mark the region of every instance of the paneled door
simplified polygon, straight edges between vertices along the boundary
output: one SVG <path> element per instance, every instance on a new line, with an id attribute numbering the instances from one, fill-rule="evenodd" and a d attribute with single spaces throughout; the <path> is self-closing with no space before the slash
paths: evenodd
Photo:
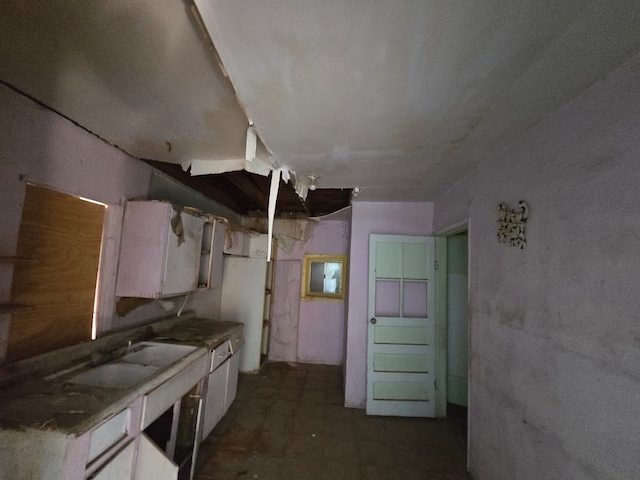
<path id="1" fill-rule="evenodd" d="M 436 373 L 435 274 L 435 238 L 429 237 L 370 235 L 367 376 L 367 393 L 366 410 L 369 415 L 432 417 L 437 414 L 435 396 Z"/>

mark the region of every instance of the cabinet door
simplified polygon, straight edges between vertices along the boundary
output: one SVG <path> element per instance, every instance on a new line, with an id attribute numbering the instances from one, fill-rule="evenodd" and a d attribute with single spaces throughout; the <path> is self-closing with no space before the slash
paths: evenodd
<path id="1" fill-rule="evenodd" d="M 196 290 L 202 245 L 202 231 L 204 219 L 173 207 L 170 203 L 157 201 L 132 201 L 127 203 L 124 216 L 116 289 L 116 296 L 130 297 L 155 298 L 188 293 Z"/>
<path id="2" fill-rule="evenodd" d="M 90 433 L 89 444 L 89 451 L 87 459 L 87 463 L 91 462 L 113 445 L 127 435 L 128 431 L 128 426 L 130 415 L 129 410 L 125 409 L 104 422 Z"/>
<path id="3" fill-rule="evenodd" d="M 174 212 L 171 222 L 171 227 L 168 233 L 166 263 L 162 295 L 172 295 L 195 291 L 197 287 L 198 275 L 200 264 L 200 256 L 202 247 L 203 219 L 183 212 Z M 177 221 L 181 226 L 175 227 Z"/>
<path id="4" fill-rule="evenodd" d="M 142 480 L 174 480 L 178 478 L 178 466 L 165 456 L 165 454 L 143 433 L 140 437 L 138 454 L 135 471 L 135 479 Z"/>
<path id="5" fill-rule="evenodd" d="M 208 371 L 209 359 L 208 355 L 203 355 L 189 366 L 184 368 L 180 373 L 175 375 L 151 391 L 144 395 L 142 421 L 142 429 L 146 428 L 169 408 L 173 405 L 195 385 L 206 376 L 206 372 Z"/>
<path id="6" fill-rule="evenodd" d="M 170 228 L 169 224 L 172 210 L 171 205 L 165 202 L 131 201 L 126 204 L 123 221 L 116 287 L 116 296 L 154 298 L 161 294 L 165 265 L 167 234 Z"/>
<path id="7" fill-rule="evenodd" d="M 227 378 L 225 395 L 224 408 L 223 414 L 226 414 L 235 399 L 237 393 L 238 375 L 238 371 L 240 355 L 238 354 L 241 352 L 237 352 L 227 362 L 229 366 L 228 371 Z"/>
<path id="8" fill-rule="evenodd" d="M 89 478 L 93 480 L 121 480 L 131 478 L 133 457 L 135 446 L 135 442 L 133 441 L 128 445 L 106 464 L 96 473 Z"/>
<path id="9" fill-rule="evenodd" d="M 224 407 L 226 387 L 227 374 L 229 363 L 228 360 L 209 375 L 202 433 L 202 441 L 210 434 L 222 417 L 224 412 Z"/>

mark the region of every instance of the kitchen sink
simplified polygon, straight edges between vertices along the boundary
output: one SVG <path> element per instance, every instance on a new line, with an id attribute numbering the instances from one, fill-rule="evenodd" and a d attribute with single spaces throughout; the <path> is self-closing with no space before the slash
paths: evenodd
<path id="1" fill-rule="evenodd" d="M 129 350 L 119 361 L 127 363 L 151 366 L 160 367 L 164 367 L 174 363 L 198 348 L 199 347 L 193 346 L 154 342 L 140 342 L 131 346 Z"/>
<path id="2" fill-rule="evenodd" d="M 159 367 L 128 363 L 114 362 L 104 364 L 83 372 L 72 377 L 65 382 L 67 383 L 104 388 L 126 389 L 131 387 L 154 375 Z"/>
<path id="3" fill-rule="evenodd" d="M 65 383 L 105 388 L 124 389 L 129 388 L 149 378 L 161 369 L 178 361 L 199 347 L 193 346 L 153 342 L 140 342 L 130 346 L 126 354 L 114 361 L 97 366 L 67 379 Z"/>

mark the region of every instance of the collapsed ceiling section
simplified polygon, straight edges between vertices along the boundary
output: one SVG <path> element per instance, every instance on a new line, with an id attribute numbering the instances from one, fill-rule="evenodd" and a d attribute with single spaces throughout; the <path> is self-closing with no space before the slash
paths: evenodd
<path id="1" fill-rule="evenodd" d="M 257 136 L 253 135 L 253 152 L 248 163 L 248 148 L 252 143 L 247 134 L 250 123 L 203 32 L 194 5 L 180 0 L 130 2 L 119 0 L 96 4 L 91 2 L 56 0 L 31 4 L 16 0 L 0 1 L 0 81 L 26 94 L 137 158 L 148 160 L 156 166 L 185 167 L 194 173 L 211 171 L 232 172 L 205 176 L 195 183 L 198 190 L 238 212 L 267 212 L 259 186 L 263 183 L 238 172 L 245 168 L 245 163 L 260 166 L 248 169 L 266 175 L 270 175 L 271 159 L 268 150 Z M 216 192 L 219 183 L 249 189 L 237 198 Z M 296 200 L 282 206 L 279 210 L 313 214 L 315 210 Z M 174 168 L 166 168 L 170 175 L 184 177 Z M 341 189 L 335 192 L 335 199 L 346 197 Z M 319 213 L 326 211 L 327 207 L 317 203 Z M 229 179 L 213 180 L 227 175 Z"/>
<path id="2" fill-rule="evenodd" d="M 450 186 L 548 116 L 640 52 L 640 3 L 626 0 L 570 0 L 541 4 L 535 1 L 447 2 L 368 0 L 232 0 L 112 0 L 105 2 L 58 0 L 34 2 L 3 0 L 0 4 L 0 80 L 58 112 L 135 157 L 203 175 L 190 183 L 238 212 L 286 211 L 316 216 L 349 203 L 351 189 L 360 191 L 357 201 L 433 201 Z M 303 203 L 287 199 L 293 188 L 303 199 L 310 186 L 314 176 L 316 188 Z M 268 205 L 275 189 L 280 205 Z"/>
<path id="3" fill-rule="evenodd" d="M 267 2 L 263 0 L 194 0 L 238 96 L 260 136 L 281 165 L 301 174 L 321 177 L 323 187 L 363 189 L 358 201 L 433 201 L 451 185 L 541 121 L 635 55 L 640 49 L 640 2 L 586 0 L 550 2 L 498 0 L 490 2 L 454 2 L 366 0 L 282 0 Z"/>
<path id="4" fill-rule="evenodd" d="M 180 165 L 148 160 L 149 164 L 196 190 L 208 197 L 242 215 L 253 217 L 266 217 L 268 208 L 270 178 L 255 174 L 242 170 L 220 174 L 213 174 L 193 176 L 183 170 Z M 318 189 L 308 192 L 305 202 L 297 195 L 292 185 L 281 180 L 276 206 L 276 217 L 286 218 L 317 217 L 326 215 L 337 211 L 349 205 L 351 198 L 351 189 Z"/>

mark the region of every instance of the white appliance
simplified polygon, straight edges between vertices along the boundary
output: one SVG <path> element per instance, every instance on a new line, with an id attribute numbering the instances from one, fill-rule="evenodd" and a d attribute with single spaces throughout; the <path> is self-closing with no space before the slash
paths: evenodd
<path id="1" fill-rule="evenodd" d="M 237 321 L 244 324 L 244 346 L 239 353 L 239 371 L 247 373 L 260 371 L 261 359 L 265 305 L 265 298 L 267 265 L 266 258 L 254 258 L 230 256 L 225 256 L 223 284 L 222 282 L 221 320 L 230 321 Z"/>

